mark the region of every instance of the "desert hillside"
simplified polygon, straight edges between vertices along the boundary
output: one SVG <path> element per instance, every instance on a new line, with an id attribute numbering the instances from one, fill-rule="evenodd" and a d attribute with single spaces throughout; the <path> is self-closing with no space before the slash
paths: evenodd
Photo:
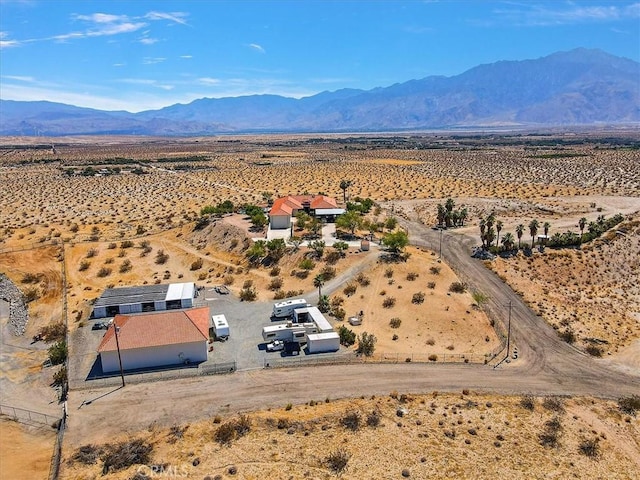
<path id="1" fill-rule="evenodd" d="M 636 417 L 621 412 L 615 402 L 589 398 L 525 397 L 497 396 L 465 391 L 460 394 L 400 394 L 351 400 L 312 399 L 306 404 L 229 416 L 217 416 L 190 424 L 177 424 L 168 430 L 152 425 L 135 435 L 104 438 L 104 443 L 70 446 L 67 450 L 61 479 L 74 480 L 99 479 L 106 470 L 114 480 L 154 478 L 153 469 L 180 473 L 180 478 L 201 479 L 321 479 L 336 478 L 355 479 L 408 478 L 425 479 L 470 478 L 487 479 L 505 476 L 518 479 L 583 477 L 586 471 L 591 478 L 628 479 L 640 468 L 640 423 Z M 125 460 L 127 451 L 139 455 L 130 467 Z"/>

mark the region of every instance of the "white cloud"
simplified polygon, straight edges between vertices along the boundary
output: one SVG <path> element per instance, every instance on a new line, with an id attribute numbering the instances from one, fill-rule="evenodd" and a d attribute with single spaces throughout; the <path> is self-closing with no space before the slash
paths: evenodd
<path id="1" fill-rule="evenodd" d="M 167 59 L 163 57 L 144 57 L 142 63 L 145 65 L 151 65 L 161 63 L 163 62 Z"/>
<path id="2" fill-rule="evenodd" d="M 258 44 L 252 43 L 248 45 L 251 48 L 261 53 L 266 53 L 265 49 L 260 45 Z"/>
<path id="3" fill-rule="evenodd" d="M 36 81 L 34 77 L 28 76 L 19 76 L 9 75 L 5 75 L 0 78 L 2 78 L 19 81 L 32 83 Z"/>
<path id="4" fill-rule="evenodd" d="M 640 18 L 640 3 L 636 3 L 625 6 L 613 5 L 600 6 L 596 5 L 582 6 L 571 3 L 564 4 L 555 4 L 552 8 L 533 3 L 529 4 L 518 4 L 516 8 L 494 9 L 495 19 L 488 22 L 486 26 L 494 26 L 497 20 L 508 23 L 514 26 L 551 26 L 597 22 L 612 22 Z"/>
<path id="5" fill-rule="evenodd" d="M 141 17 L 130 17 L 126 15 L 116 15 L 104 13 L 95 13 L 88 15 L 72 15 L 72 20 L 82 22 L 88 25 L 85 30 L 59 34 L 48 37 L 18 40 L 12 39 L 8 41 L 6 32 L 0 33 L 0 48 L 16 47 L 27 43 L 49 41 L 63 42 L 75 39 L 106 36 L 112 36 L 136 32 L 149 26 L 149 22 L 163 20 L 183 25 L 188 25 L 185 18 L 188 14 L 183 12 L 175 12 L 169 13 L 152 11 Z M 149 45 L 157 42 L 158 40 L 145 35 L 140 42 Z"/>
<path id="6" fill-rule="evenodd" d="M 219 85 L 221 81 L 220 79 L 213 78 L 207 77 L 203 77 L 198 79 L 198 82 L 205 85 Z"/>
<path id="7" fill-rule="evenodd" d="M 171 12 L 169 13 L 165 12 L 161 12 L 153 11 L 148 13 L 143 17 L 149 20 L 166 20 L 183 25 L 188 25 L 188 24 L 185 18 L 189 15 L 184 12 Z"/>
<path id="8" fill-rule="evenodd" d="M 181 55 L 180 58 L 185 59 L 191 59 L 194 57 L 191 55 Z"/>

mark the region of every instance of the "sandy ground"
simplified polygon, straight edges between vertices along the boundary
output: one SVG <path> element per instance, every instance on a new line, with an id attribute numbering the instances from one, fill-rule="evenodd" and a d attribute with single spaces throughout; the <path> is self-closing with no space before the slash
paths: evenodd
<path id="1" fill-rule="evenodd" d="M 52 452 L 55 441 L 55 430 L 48 426 L 35 427 L 25 425 L 5 419 L 0 419 L 0 442 L 2 446 L 0 450 L 0 478 L 7 479 L 48 479 Z"/>
<path id="2" fill-rule="evenodd" d="M 364 314 L 362 324 L 358 326 L 344 325 L 358 334 L 365 332 L 372 333 L 377 337 L 376 350 L 379 354 L 406 354 L 408 358 L 414 355 L 425 361 L 430 354 L 461 353 L 485 354 L 496 348 L 500 344 L 486 316 L 480 309 L 474 307 L 475 303 L 470 292 L 460 293 L 449 293 L 449 285 L 460 280 L 447 265 L 439 261 L 435 253 L 410 247 L 406 251 L 412 255 L 407 262 L 393 263 L 378 262 L 372 270 L 365 271 L 364 276 L 371 283 L 365 287 L 353 278 L 349 283 L 357 286 L 356 292 L 349 296 L 339 290 L 332 296 L 344 299 L 343 307 L 348 317 L 358 315 L 361 310 Z M 424 302 L 419 304 L 411 303 L 415 293 L 424 293 Z M 392 328 L 389 321 L 393 318 L 401 319 L 399 328 Z M 383 301 L 394 298 L 396 303 L 390 308 L 383 307 Z M 414 280 L 407 279 L 410 274 L 417 275 Z M 437 274 L 431 273 L 431 268 L 439 269 Z"/>
<path id="3" fill-rule="evenodd" d="M 213 417 L 199 422 L 177 425 L 178 436 L 164 428 L 153 426 L 132 436 L 104 437 L 102 442 L 111 443 L 139 438 L 154 446 L 149 464 L 164 464 L 166 471 L 181 472 L 181 478 L 242 478 L 316 479 L 335 478 L 327 463 L 329 454 L 343 450 L 349 458 L 341 478 L 350 479 L 402 478 L 405 469 L 411 478 L 495 478 L 502 475 L 511 478 L 568 478 L 589 472 L 590 478 L 629 479 L 640 466 L 640 421 L 619 413 L 614 402 L 586 398 L 560 399 L 561 411 L 552 411 L 542 406 L 542 398 L 536 399 L 533 412 L 520 406 L 521 397 L 498 396 L 465 391 L 465 394 L 402 395 L 397 392 L 365 399 L 342 401 L 319 398 L 287 410 L 284 405 L 278 408 L 249 413 L 251 432 L 227 445 L 221 445 L 214 440 L 219 425 L 238 418 L 231 415 L 218 416 L 219 424 L 213 423 Z M 89 466 L 69 461 L 76 449 L 68 449 L 62 479 L 100 478 L 101 461 Z M 556 447 L 543 447 L 539 436 L 549 428 L 545 424 L 555 418 L 559 421 Z M 598 438 L 598 457 L 590 458 L 578 452 L 580 442 Z M 109 478 L 128 480 L 137 471 L 149 472 L 149 466 L 134 465 L 125 470 L 111 474 Z M 359 427 L 354 431 L 343 427 L 342 420 L 350 412 L 360 417 Z M 367 418 L 376 411 L 380 422 L 377 427 L 367 426 Z M 229 473 L 232 466 L 238 471 L 233 476 Z"/>

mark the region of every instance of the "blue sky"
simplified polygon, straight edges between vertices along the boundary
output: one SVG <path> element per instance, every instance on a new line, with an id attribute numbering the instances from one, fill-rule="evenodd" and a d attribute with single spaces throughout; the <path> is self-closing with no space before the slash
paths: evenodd
<path id="1" fill-rule="evenodd" d="M 268 93 L 296 97 L 345 88 L 369 89 L 432 75 L 457 75 L 477 65 L 496 61 L 529 59 L 579 47 L 596 48 L 640 62 L 640 1 L 434 1 L 236 1 L 0 0 L 0 98 L 7 100 L 45 100 L 108 110 L 142 111 L 205 97 L 218 97 Z"/>

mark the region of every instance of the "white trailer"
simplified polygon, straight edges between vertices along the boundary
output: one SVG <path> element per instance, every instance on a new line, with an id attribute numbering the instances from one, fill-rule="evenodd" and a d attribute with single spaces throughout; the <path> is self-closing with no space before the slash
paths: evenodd
<path id="1" fill-rule="evenodd" d="M 313 323 L 295 324 L 291 322 L 287 322 L 287 323 L 263 327 L 262 334 L 264 340 L 270 342 L 274 340 L 281 340 L 287 342 L 294 341 L 300 343 L 305 343 L 307 340 L 307 335 L 311 334 L 318 333 L 318 327 Z"/>
<path id="2" fill-rule="evenodd" d="M 212 326 L 214 335 L 216 339 L 224 341 L 229 338 L 230 332 L 229 325 L 226 318 L 224 314 L 218 315 L 212 315 Z"/>
<path id="3" fill-rule="evenodd" d="M 294 309 L 303 308 L 310 306 L 305 299 L 296 299 L 294 300 L 290 300 L 279 302 L 274 304 L 272 313 L 272 317 L 279 318 L 284 318 L 293 316 Z"/>
<path id="4" fill-rule="evenodd" d="M 340 346 L 340 338 L 338 333 L 334 332 L 327 332 L 323 333 L 311 334 L 307 336 L 307 348 L 309 353 L 313 353 L 334 352 L 339 350 Z"/>

